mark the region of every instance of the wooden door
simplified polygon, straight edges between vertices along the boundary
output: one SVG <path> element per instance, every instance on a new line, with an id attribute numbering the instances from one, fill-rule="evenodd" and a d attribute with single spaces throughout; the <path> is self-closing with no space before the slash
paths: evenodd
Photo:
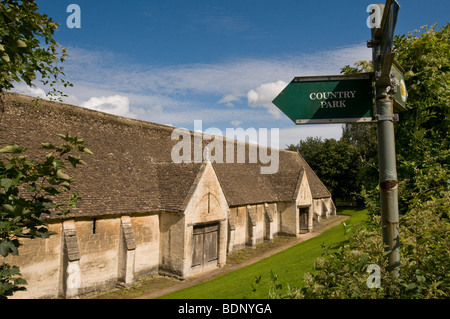
<path id="1" fill-rule="evenodd" d="M 194 226 L 193 235 L 193 246 L 192 267 L 204 266 L 213 261 L 217 261 L 218 257 L 218 236 L 219 224 L 210 225 L 206 225 Z"/>
<path id="2" fill-rule="evenodd" d="M 309 207 L 301 208 L 303 207 L 299 208 L 300 229 L 300 231 L 308 231 L 308 215 Z"/>

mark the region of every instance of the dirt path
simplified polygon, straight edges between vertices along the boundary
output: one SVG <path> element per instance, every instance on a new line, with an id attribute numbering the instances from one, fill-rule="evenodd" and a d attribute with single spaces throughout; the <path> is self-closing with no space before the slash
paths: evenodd
<path id="1" fill-rule="evenodd" d="M 224 266 L 203 274 L 184 280 L 179 280 L 164 276 L 155 276 L 151 278 L 141 280 L 134 287 L 118 289 L 108 293 L 93 297 L 100 299 L 128 299 L 132 298 L 143 299 L 151 299 L 159 297 L 175 291 L 190 287 L 213 279 L 224 274 L 244 267 L 275 254 L 314 237 L 318 236 L 326 230 L 340 224 L 350 217 L 343 215 L 338 215 L 327 218 L 317 225 L 313 231 L 309 233 L 300 235 L 297 237 L 278 237 L 272 242 L 266 242 L 259 245 L 255 248 L 248 247 L 227 256 L 227 264 Z"/>

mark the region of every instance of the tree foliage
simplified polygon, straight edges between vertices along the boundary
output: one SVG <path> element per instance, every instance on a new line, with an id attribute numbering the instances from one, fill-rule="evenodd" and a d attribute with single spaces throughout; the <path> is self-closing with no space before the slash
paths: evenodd
<path id="1" fill-rule="evenodd" d="M 449 214 L 450 210 L 450 152 L 449 148 L 450 104 L 450 24 L 438 29 L 435 25 L 429 28 L 425 26 L 406 35 L 396 36 L 394 42 L 397 59 L 405 70 L 405 80 L 408 93 L 408 109 L 400 114 L 400 121 L 395 125 L 396 135 L 397 165 L 399 181 L 399 208 L 402 213 L 400 217 L 400 250 L 401 254 L 400 277 L 394 278 L 386 269 L 386 253 L 382 244 L 380 219 L 378 179 L 376 174 L 362 174 L 361 193 L 365 200 L 366 205 L 372 213 L 373 222 L 349 230 L 349 240 L 337 250 L 325 249 L 324 258 L 317 260 L 315 267 L 305 278 L 305 287 L 291 291 L 286 295 L 276 297 L 295 298 L 450 298 Z M 369 140 L 373 134 L 371 126 L 364 126 L 361 132 L 353 131 L 350 126 L 343 130 L 352 144 L 366 149 L 363 153 L 365 157 L 361 165 L 363 171 L 375 173 L 377 156 L 373 152 L 373 141 Z M 381 270 L 381 288 L 369 288 L 367 284 L 368 273 L 366 272 L 370 264 L 377 264 Z M 346 73 L 357 73 L 369 70 L 371 66 L 370 62 L 358 61 L 354 67 L 346 66 L 341 70 Z"/>
<path id="2" fill-rule="evenodd" d="M 408 91 L 408 111 L 401 114 L 401 121 L 396 128 L 399 174 L 403 191 L 401 199 L 402 209 L 407 210 L 413 208 L 422 202 L 442 197 L 444 193 L 450 186 L 449 166 L 450 162 L 449 141 L 450 115 L 450 23 L 438 30 L 435 25 L 429 28 L 425 26 L 409 34 L 396 37 L 395 45 L 399 61 L 406 71 L 405 80 Z"/>
<path id="3" fill-rule="evenodd" d="M 35 1 L 29 0 L 25 1 L 7 0 L 2 0 L 0 4 L 0 92 L 3 90 L 8 90 L 14 87 L 14 83 L 24 82 L 29 86 L 34 86 L 33 82 L 37 79 L 45 85 L 49 85 L 52 88 L 48 95 L 53 98 L 65 95 L 58 88 L 59 83 L 65 87 L 73 85 L 60 76 L 64 76 L 63 68 L 61 64 L 67 57 L 66 49 L 60 46 L 53 36 L 58 24 L 46 14 L 41 14 Z"/>
<path id="4" fill-rule="evenodd" d="M 69 163 L 74 167 L 84 163 L 79 157 L 68 154 L 75 149 L 82 152 L 91 153 L 83 144 L 83 140 L 65 135 L 60 136 L 66 141 L 61 147 L 44 142 L 41 147 L 50 151 L 42 161 L 33 160 L 26 156 L 26 149 L 16 145 L 9 145 L 2 148 L 0 152 L 10 157 L 0 156 L 0 256 L 19 255 L 20 238 L 45 238 L 52 235 L 42 217 L 56 211 L 67 213 L 77 200 L 77 194 L 69 194 L 68 199 L 62 200 L 63 193 L 69 192 L 73 179 L 63 171 Z M 22 82 L 33 87 L 36 80 L 52 89 L 46 94 L 52 99 L 65 96 L 59 88 L 59 84 L 65 87 L 73 85 L 61 77 L 65 75 L 61 65 L 68 56 L 65 48 L 61 47 L 53 37 L 58 25 L 52 18 L 39 12 L 36 1 L 1 0 L 0 5 L 0 103 L 3 103 L 2 97 L 5 90 L 10 90 L 18 83 Z M 26 282 L 21 276 L 19 268 L 3 262 L 0 266 L 0 298 L 6 298 L 18 290 L 23 290 Z"/>
<path id="5" fill-rule="evenodd" d="M 70 186 L 75 180 L 64 171 L 69 166 L 76 167 L 85 163 L 80 157 L 71 155 L 75 151 L 91 154 L 93 153 L 83 145 L 84 140 L 66 135 L 59 135 L 65 142 L 60 146 L 49 143 L 41 143 L 41 149 L 49 151 L 42 160 L 32 160 L 26 154 L 26 149 L 16 145 L 11 145 L 3 147 L 0 152 L 8 156 L 0 158 L 0 256 L 5 257 L 11 255 L 15 256 L 19 254 L 20 238 L 46 238 L 55 233 L 50 231 L 44 217 L 53 213 L 68 214 L 80 195 L 70 193 Z M 23 289 L 20 285 L 26 282 L 18 276 L 20 275 L 18 267 L 3 263 L 0 267 L 0 298 L 10 295 L 15 291 Z M 69 196 L 63 196 L 67 192 Z"/>
<path id="6" fill-rule="evenodd" d="M 448 203 L 450 199 L 450 191 L 443 198 L 437 201 L 430 201 L 423 203 L 408 214 L 402 215 L 400 231 L 402 258 L 401 259 L 401 277 L 395 278 L 386 270 L 387 264 L 386 254 L 380 235 L 381 231 L 379 216 L 373 216 L 374 220 L 367 225 L 361 225 L 344 226 L 349 239 L 343 245 L 336 249 L 325 248 L 323 257 L 316 259 L 313 270 L 304 276 L 305 286 L 299 289 L 293 289 L 284 295 L 276 294 L 275 298 L 340 299 L 408 298 L 412 299 L 435 298 L 450 298 L 450 273 L 448 269 L 450 263 L 449 246 L 450 224 L 448 219 L 441 218 L 441 214 L 448 209 Z M 380 269 L 379 287 L 371 287 L 370 265 L 376 265 Z"/>

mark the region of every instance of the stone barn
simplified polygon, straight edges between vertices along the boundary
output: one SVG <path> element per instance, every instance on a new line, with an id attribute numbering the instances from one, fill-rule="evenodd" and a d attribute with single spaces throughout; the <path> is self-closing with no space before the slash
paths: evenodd
<path id="1" fill-rule="evenodd" d="M 248 246 L 254 246 L 281 234 L 294 236 L 311 231 L 315 223 L 336 213 L 330 194 L 298 152 L 279 150 L 279 168 L 274 174 L 261 174 L 261 167 L 267 165 L 259 162 L 229 163 L 206 159 L 199 162 L 174 163 L 170 154 L 178 141 L 173 139 L 174 127 L 125 118 L 56 102 L 41 101 L 36 105 L 31 97 L 7 92 L 0 110 L 0 147 L 14 143 L 28 148 L 31 153 L 36 151 L 42 142 L 59 143 L 58 133 L 84 138 L 87 147 L 95 154 L 83 157 L 87 164 L 69 172 L 76 180 L 71 191 L 81 193 L 81 198 L 69 215 L 46 216 L 49 229 L 58 233 L 47 239 L 23 239 L 18 256 L 8 256 L 5 261 L 20 267 L 23 277 L 28 281 L 27 290 L 15 293 L 14 298 L 74 298 L 110 289 L 119 285 L 131 285 L 137 278 L 158 274 L 168 275 L 183 279 L 224 265 L 230 252 Z M 237 148 L 242 142 L 225 140 Z M 189 132 L 189 136 L 194 140 L 199 133 Z M 257 146 L 243 143 L 246 149 Z"/>

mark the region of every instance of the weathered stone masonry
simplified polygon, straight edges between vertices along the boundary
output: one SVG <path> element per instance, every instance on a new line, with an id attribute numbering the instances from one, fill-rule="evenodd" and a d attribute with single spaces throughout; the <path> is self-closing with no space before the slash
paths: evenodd
<path id="1" fill-rule="evenodd" d="M 26 147 L 38 157 L 39 152 L 35 151 L 41 142 L 58 142 L 57 133 L 66 133 L 83 138 L 94 155 L 85 158 L 87 165 L 68 172 L 77 179 L 72 191 L 80 192 L 82 198 L 72 212 L 65 216 L 48 216 L 49 229 L 58 234 L 46 239 L 24 239 L 18 256 L 6 258 L 6 262 L 20 266 L 22 274 L 28 282 L 27 291 L 16 293 L 13 298 L 74 298 L 109 289 L 121 285 L 132 285 L 138 278 L 155 274 L 164 274 L 183 279 L 225 265 L 228 253 L 248 246 L 253 247 L 280 234 L 295 236 L 312 230 L 316 222 L 335 214 L 335 208 L 328 191 L 301 156 L 295 152 L 279 150 L 279 171 L 274 174 L 260 174 L 261 163 L 172 163 L 170 155 L 175 142 L 171 140 L 172 127 L 119 117 L 60 103 L 42 101 L 35 108 L 32 98 L 16 94 L 7 94 L 0 113 L 0 133 L 2 146 L 13 143 Z"/>

